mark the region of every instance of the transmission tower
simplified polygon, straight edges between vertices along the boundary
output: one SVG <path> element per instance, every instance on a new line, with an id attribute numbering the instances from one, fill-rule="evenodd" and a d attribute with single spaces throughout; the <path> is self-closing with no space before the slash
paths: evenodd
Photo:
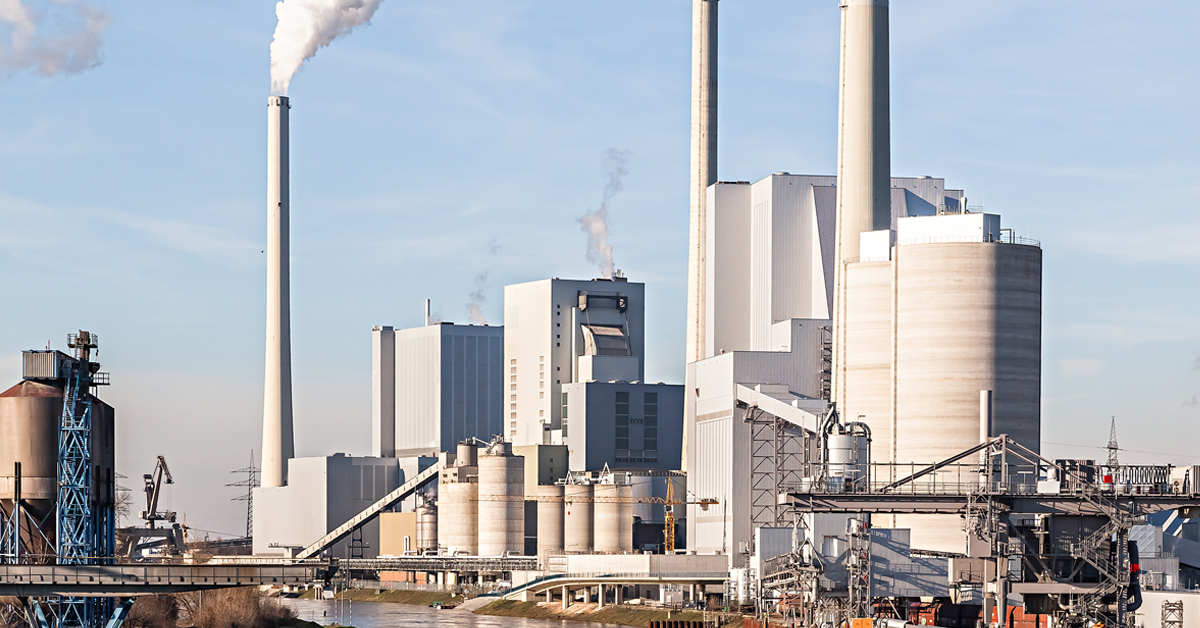
<path id="1" fill-rule="evenodd" d="M 1114 468 L 1118 466 L 1118 447 L 1116 433 L 1115 416 L 1113 416 L 1111 425 L 1109 442 L 1107 446 L 1108 456 L 1106 465 L 1110 468 Z"/>
<path id="2" fill-rule="evenodd" d="M 232 501 L 244 501 L 247 505 L 246 528 L 246 538 L 252 537 L 253 521 L 253 489 L 259 486 L 259 476 L 260 468 L 255 465 L 253 449 L 250 454 L 250 464 L 249 466 L 230 472 L 237 474 L 246 474 L 247 478 L 243 480 L 225 485 L 231 487 L 246 487 L 246 493 L 232 499 Z"/>

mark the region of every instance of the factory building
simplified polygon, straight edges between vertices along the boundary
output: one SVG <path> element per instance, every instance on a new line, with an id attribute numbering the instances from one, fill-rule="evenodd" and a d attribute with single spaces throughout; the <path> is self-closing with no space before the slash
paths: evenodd
<path id="1" fill-rule="evenodd" d="M 679 469 L 684 395 L 680 385 L 644 384 L 644 285 L 619 277 L 613 280 L 599 279 L 588 281 L 552 279 L 505 286 L 505 354 L 508 389 L 508 438 L 518 447 L 542 444 L 568 446 L 571 471 L 598 470 L 605 466 Z"/>
<path id="2" fill-rule="evenodd" d="M 487 441 L 503 433 L 504 328 L 499 326 L 456 325 L 451 322 L 398 330 L 383 325 L 372 329 L 372 451 L 375 456 L 408 458 L 418 456 L 434 456 L 443 451 L 453 451 L 457 443 L 472 437 Z"/>
<path id="3" fill-rule="evenodd" d="M 643 380 L 644 326 L 644 284 L 623 280 L 566 280 L 554 278 L 505 286 L 505 355 L 508 387 L 507 436 L 516 445 L 561 443 L 561 385 L 582 381 L 639 381 Z"/>
<path id="4" fill-rule="evenodd" d="M 561 398 L 562 441 L 569 450 L 570 470 L 585 470 L 601 469 L 607 464 L 613 467 L 626 467 L 678 469 L 681 455 L 680 420 L 683 415 L 683 387 L 678 385 L 622 383 L 580 382 L 562 385 Z"/>
<path id="5" fill-rule="evenodd" d="M 254 489 L 253 551 L 255 555 L 278 555 L 289 556 L 312 543 L 401 485 L 404 479 L 396 458 L 354 457 L 339 453 L 324 457 L 293 458 L 288 461 L 288 485 L 280 487 L 266 487 Z M 354 537 L 338 543 L 330 553 L 336 557 L 375 557 L 380 551 L 379 521 L 366 524 Z"/>

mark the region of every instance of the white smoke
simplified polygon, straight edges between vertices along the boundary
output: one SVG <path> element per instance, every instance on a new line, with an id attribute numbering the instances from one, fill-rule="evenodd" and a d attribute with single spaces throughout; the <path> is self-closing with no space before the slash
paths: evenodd
<path id="1" fill-rule="evenodd" d="M 481 306 L 486 300 L 486 284 L 488 273 L 483 271 L 476 276 L 474 284 L 474 289 L 468 296 L 468 301 L 466 304 L 466 309 L 468 317 L 468 322 L 473 324 L 486 325 L 487 321 L 482 311 Z"/>
<path id="2" fill-rule="evenodd" d="M 19 0 L 0 0 L 0 26 L 6 26 L 10 36 L 8 41 L 0 40 L 0 71 L 17 71 L 29 69 L 46 76 L 53 76 L 60 73 L 73 74 L 98 66 L 101 62 L 99 53 L 105 29 L 110 25 L 110 18 L 104 11 L 96 7 L 71 0 L 54 0 L 43 10 L 34 10 Z"/>
<path id="3" fill-rule="evenodd" d="M 313 57 L 320 48 L 327 46 L 335 40 L 350 33 L 358 26 L 368 23 L 378 8 L 381 0 L 281 0 L 275 5 L 278 22 L 270 48 L 271 56 L 271 88 L 273 94 L 286 96 L 291 79 L 305 61 Z"/>
<path id="4" fill-rule="evenodd" d="M 614 275 L 613 247 L 609 242 L 608 217 L 608 202 L 623 190 L 622 178 L 629 173 L 628 162 L 633 158 L 633 152 L 611 148 L 605 152 L 603 163 L 608 180 L 605 186 L 600 208 L 594 212 L 586 214 L 578 219 L 583 232 L 588 235 L 588 244 L 587 257 L 588 261 L 597 264 L 604 278 L 612 279 Z"/>

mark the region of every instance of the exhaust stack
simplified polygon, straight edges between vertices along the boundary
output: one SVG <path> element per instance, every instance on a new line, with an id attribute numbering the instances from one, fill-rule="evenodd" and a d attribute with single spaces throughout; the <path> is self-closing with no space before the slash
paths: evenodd
<path id="1" fill-rule="evenodd" d="M 294 456 L 292 397 L 290 357 L 289 204 L 289 99 L 285 96 L 271 96 L 268 100 L 267 195 L 267 295 L 266 346 L 261 487 L 279 487 L 287 484 L 287 461 Z"/>
<path id="2" fill-rule="evenodd" d="M 833 399 L 844 409 L 845 291 L 844 273 L 846 261 L 859 257 L 860 234 L 865 231 L 889 229 L 891 224 L 890 193 L 890 130 L 888 0 L 839 0 L 841 9 L 841 44 L 840 65 L 836 235 L 835 322 L 833 366 Z"/>
<path id="3" fill-rule="evenodd" d="M 692 55 L 691 163 L 690 172 L 690 216 L 687 317 L 686 328 L 686 362 L 693 362 L 707 358 L 705 343 L 705 313 L 706 291 L 705 271 L 707 210 L 706 205 L 707 188 L 717 181 L 717 42 L 718 0 L 692 0 L 693 10 Z"/>

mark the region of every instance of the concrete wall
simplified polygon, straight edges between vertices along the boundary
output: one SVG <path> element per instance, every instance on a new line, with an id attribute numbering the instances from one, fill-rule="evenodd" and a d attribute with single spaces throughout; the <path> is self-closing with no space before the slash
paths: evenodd
<path id="1" fill-rule="evenodd" d="M 538 494 L 537 485 L 543 485 L 552 484 L 565 477 L 569 468 L 569 451 L 567 445 L 528 445 L 513 447 L 513 454 L 524 457 L 525 463 L 525 496 L 534 496 Z"/>

